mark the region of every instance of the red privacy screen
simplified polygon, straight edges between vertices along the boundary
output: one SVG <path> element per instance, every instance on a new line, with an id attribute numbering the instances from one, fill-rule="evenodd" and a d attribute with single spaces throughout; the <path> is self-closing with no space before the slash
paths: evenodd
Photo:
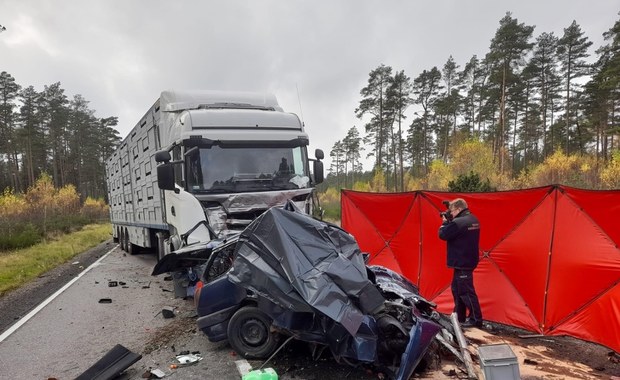
<path id="1" fill-rule="evenodd" d="M 342 227 L 355 237 L 363 251 L 371 254 L 370 264 L 386 266 L 402 274 L 418 286 L 424 297 L 437 303 L 440 311 L 450 313 L 453 307 L 450 285 L 452 273 L 446 266 L 446 244 L 438 238 L 438 229 L 441 223 L 439 212 L 445 210 L 442 201 L 462 197 L 481 222 L 480 263 L 474 274 L 475 284 L 485 320 L 506 324 L 547 335 L 567 335 L 599 343 L 620 352 L 620 217 L 620 191 L 589 191 L 555 185 L 525 190 L 482 193 L 456 193 L 421 191 L 402 193 L 367 193 L 343 190 L 341 195 Z"/>

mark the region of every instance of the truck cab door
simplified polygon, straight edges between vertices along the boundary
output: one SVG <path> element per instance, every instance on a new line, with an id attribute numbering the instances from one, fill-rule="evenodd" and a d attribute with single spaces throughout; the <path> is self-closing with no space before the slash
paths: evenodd
<path id="1" fill-rule="evenodd" d="M 207 221 L 202 207 L 199 201 L 192 195 L 177 185 L 175 190 L 164 190 L 166 213 L 166 222 L 174 227 L 178 235 L 182 236 L 195 227 L 199 225 L 187 238 L 187 244 L 210 241 L 212 237 L 206 225 Z M 172 247 L 177 250 L 180 247 Z"/>

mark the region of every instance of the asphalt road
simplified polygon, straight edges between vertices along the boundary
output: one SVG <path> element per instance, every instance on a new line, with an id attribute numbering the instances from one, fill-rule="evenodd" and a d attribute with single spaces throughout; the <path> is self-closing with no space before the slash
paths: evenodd
<path id="1" fill-rule="evenodd" d="M 118 343 L 142 356 L 141 360 L 126 370 L 121 379 L 141 379 L 143 374 L 152 369 L 158 369 L 166 373 L 166 378 L 189 379 L 241 379 L 235 362 L 241 359 L 230 348 L 226 342 L 210 343 L 204 334 L 196 329 L 194 305 L 191 299 L 175 298 L 173 283 L 165 280 L 163 275 L 154 277 L 150 273 L 157 260 L 154 254 L 127 255 L 109 240 L 23 287 L 0 298 L 0 379 L 73 379 L 85 371 Z M 262 366 L 275 368 L 281 379 L 376 379 L 378 375 L 336 363 L 330 358 L 312 361 L 306 347 L 292 343 L 285 347 L 269 363 L 249 362 L 254 369 Z M 183 351 L 200 352 L 204 359 L 194 365 L 173 369 L 169 366 L 175 362 L 175 356 Z M 161 312 L 164 307 L 175 307 L 175 318 L 164 318 Z M 99 303 L 102 298 L 109 298 L 112 303 Z M 109 287 L 109 281 L 116 281 L 119 286 Z"/>

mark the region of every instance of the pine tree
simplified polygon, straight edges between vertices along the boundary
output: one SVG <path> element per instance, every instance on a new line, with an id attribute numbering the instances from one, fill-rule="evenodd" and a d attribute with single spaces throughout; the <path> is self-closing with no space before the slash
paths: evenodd
<path id="1" fill-rule="evenodd" d="M 440 84 L 441 74 L 437 67 L 434 67 L 430 70 L 424 70 L 418 77 L 414 79 L 413 86 L 413 103 L 421 106 L 423 110 L 422 121 L 421 141 L 422 145 L 420 148 L 423 153 L 423 166 L 424 174 L 427 174 L 429 165 L 432 159 L 430 142 L 432 136 L 431 123 L 434 116 L 434 108 L 439 99 L 439 94 L 442 87 Z"/>
<path id="2" fill-rule="evenodd" d="M 584 154 L 584 145 L 581 137 L 582 132 L 577 121 L 577 110 L 573 101 L 573 97 L 577 97 L 581 90 L 581 87 L 576 80 L 588 74 L 589 67 L 585 59 L 589 56 L 588 49 L 592 44 L 584 34 L 579 25 L 574 20 L 569 27 L 564 29 L 564 35 L 559 39 L 557 52 L 561 63 L 561 72 L 565 87 L 565 111 L 564 115 L 565 129 L 565 150 L 568 155 L 571 151 L 571 136 L 574 125 L 576 136 L 572 139 L 577 141 L 580 152 Z"/>
<path id="3" fill-rule="evenodd" d="M 357 109 L 355 110 L 356 116 L 360 119 L 366 115 L 370 115 L 371 119 L 365 126 L 366 134 L 364 141 L 372 147 L 371 151 L 368 156 L 375 156 L 375 167 L 382 167 L 385 160 L 384 154 L 389 135 L 387 130 L 389 121 L 389 110 L 387 106 L 387 92 L 391 84 L 392 80 L 391 76 L 392 68 L 383 64 L 369 73 L 368 84 L 360 92 L 362 98 Z"/>
<path id="4" fill-rule="evenodd" d="M 520 68 L 524 65 L 524 58 L 534 44 L 529 42 L 534 29 L 534 26 L 527 26 L 523 23 L 519 24 L 517 19 L 513 18 L 509 11 L 500 21 L 500 26 L 491 42 L 490 51 L 487 55 L 487 60 L 492 64 L 491 80 L 499 85 L 500 91 L 500 97 L 498 127 L 496 134 L 496 153 L 499 158 L 499 170 L 503 173 L 505 156 L 504 155 L 506 135 L 506 98 L 508 93 L 508 89 L 516 83 L 516 73 L 520 72 Z"/>

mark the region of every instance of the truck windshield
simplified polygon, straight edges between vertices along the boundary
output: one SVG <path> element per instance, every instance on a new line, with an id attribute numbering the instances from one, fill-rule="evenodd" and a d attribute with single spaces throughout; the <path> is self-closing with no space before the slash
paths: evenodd
<path id="1" fill-rule="evenodd" d="M 254 191 L 267 191 L 306 188 L 310 186 L 308 171 L 306 147 L 287 148 L 283 147 L 263 148 L 224 148 L 217 146 L 209 148 L 201 148 L 186 157 L 186 175 L 189 192 L 230 193 L 234 193 Z"/>

